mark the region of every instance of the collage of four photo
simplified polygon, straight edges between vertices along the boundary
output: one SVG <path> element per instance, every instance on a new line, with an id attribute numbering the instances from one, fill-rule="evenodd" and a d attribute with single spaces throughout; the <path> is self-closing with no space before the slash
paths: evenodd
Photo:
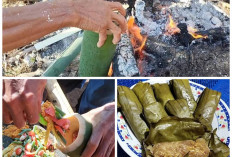
<path id="1" fill-rule="evenodd" d="M 3 157 L 150 157 L 230 157 L 230 151 L 230 62 L 230 0 L 83 0 L 2 0 L 2 129 L 2 148 L 1 153 Z"/>

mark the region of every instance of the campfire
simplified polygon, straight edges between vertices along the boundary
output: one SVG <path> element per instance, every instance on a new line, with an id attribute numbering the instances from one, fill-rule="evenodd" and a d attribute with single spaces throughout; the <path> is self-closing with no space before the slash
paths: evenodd
<path id="1" fill-rule="evenodd" d="M 118 44 L 115 58 L 113 62 L 113 66 L 114 76 L 196 76 L 229 76 L 229 16 L 212 3 L 207 1 L 199 0 L 189 0 L 185 2 L 177 0 L 176 2 L 166 0 L 162 1 L 161 0 L 155 1 L 152 8 L 150 6 L 147 1 L 137 0 L 135 3 L 135 8 L 134 17 L 128 18 L 128 36 L 123 35 L 121 42 Z M 127 42 L 129 37 L 130 43 Z M 128 72 L 133 70 L 133 73 Z"/>

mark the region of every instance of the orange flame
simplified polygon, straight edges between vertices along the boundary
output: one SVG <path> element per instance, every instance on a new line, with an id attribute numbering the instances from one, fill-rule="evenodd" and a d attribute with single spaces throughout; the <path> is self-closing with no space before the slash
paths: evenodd
<path id="1" fill-rule="evenodd" d="M 191 34 L 193 38 L 197 39 L 202 38 L 206 39 L 207 38 L 209 37 L 206 35 L 201 35 L 196 33 L 198 30 L 194 28 L 193 29 L 190 25 L 188 28 L 189 35 L 190 34 Z"/>
<path id="2" fill-rule="evenodd" d="M 128 21 L 128 29 L 130 37 L 131 42 L 133 47 L 135 51 L 135 52 L 139 52 L 140 57 L 142 57 L 142 51 L 144 48 L 146 41 L 147 37 L 146 36 L 142 36 L 141 33 L 141 31 L 139 27 L 135 24 L 135 20 L 134 17 L 130 17 Z"/>
<path id="3" fill-rule="evenodd" d="M 180 29 L 178 28 L 176 24 L 173 20 L 170 14 L 169 17 L 169 22 L 166 26 L 165 31 L 166 29 L 166 33 L 164 34 L 169 35 L 173 35 L 177 33 L 180 33 Z"/>
<path id="4" fill-rule="evenodd" d="M 113 66 L 111 62 L 111 64 L 108 72 L 108 76 L 111 77 L 113 74 Z"/>

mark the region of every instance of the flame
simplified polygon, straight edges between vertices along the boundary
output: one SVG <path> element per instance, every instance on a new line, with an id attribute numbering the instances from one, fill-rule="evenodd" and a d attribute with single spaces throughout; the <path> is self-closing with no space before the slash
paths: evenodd
<path id="1" fill-rule="evenodd" d="M 142 36 L 141 33 L 141 31 L 139 27 L 135 24 L 135 20 L 134 17 L 130 17 L 128 21 L 128 29 L 130 37 L 131 42 L 134 49 L 134 51 L 139 53 L 140 57 L 142 57 L 142 51 L 144 48 L 146 41 L 147 37 L 146 36 Z"/>
<path id="2" fill-rule="evenodd" d="M 206 35 L 201 35 L 196 33 L 198 30 L 190 26 L 188 26 L 188 33 L 192 35 L 192 37 L 196 39 L 203 38 L 205 39 L 209 37 Z"/>
<path id="3" fill-rule="evenodd" d="M 113 66 L 111 62 L 111 64 L 108 72 L 108 76 L 111 77 L 113 74 Z"/>
<path id="4" fill-rule="evenodd" d="M 177 33 L 180 33 L 180 30 L 177 26 L 177 25 L 173 20 L 171 15 L 169 15 L 169 22 L 166 26 L 165 30 L 166 30 L 165 34 L 168 35 L 173 35 Z"/>

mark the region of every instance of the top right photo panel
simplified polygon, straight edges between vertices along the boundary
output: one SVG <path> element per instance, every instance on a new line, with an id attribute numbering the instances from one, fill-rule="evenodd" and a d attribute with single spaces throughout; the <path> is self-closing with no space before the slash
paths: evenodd
<path id="1" fill-rule="evenodd" d="M 181 76 L 203 76 L 225 77 L 229 76 L 230 66 L 229 58 L 230 36 L 230 19 L 229 15 L 230 11 L 229 0 L 218 0 L 214 1 L 210 0 L 157 0 L 150 1 L 142 0 L 136 0 L 134 7 L 134 16 L 130 17 L 128 21 L 128 29 L 130 41 L 127 36 L 123 36 L 116 52 L 116 59 L 114 63 L 114 71 L 116 76 L 126 76 L 126 74 L 144 76 L 170 76 L 174 77 Z M 129 46 L 131 43 L 132 47 Z"/>

